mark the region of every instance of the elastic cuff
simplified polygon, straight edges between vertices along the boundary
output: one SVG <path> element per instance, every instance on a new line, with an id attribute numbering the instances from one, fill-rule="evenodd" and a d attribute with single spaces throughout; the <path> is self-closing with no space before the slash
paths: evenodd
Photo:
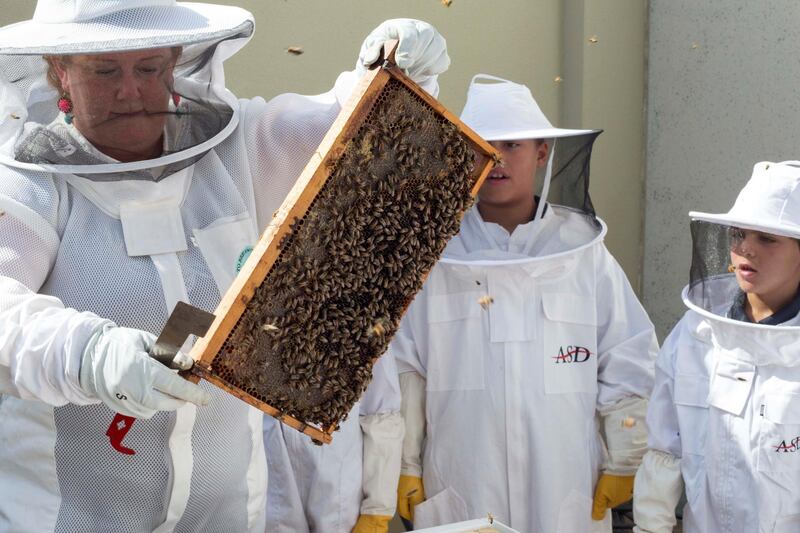
<path id="1" fill-rule="evenodd" d="M 422 478 L 422 470 L 421 466 L 417 465 L 409 464 L 402 464 L 400 472 L 402 475 L 415 477 Z"/>

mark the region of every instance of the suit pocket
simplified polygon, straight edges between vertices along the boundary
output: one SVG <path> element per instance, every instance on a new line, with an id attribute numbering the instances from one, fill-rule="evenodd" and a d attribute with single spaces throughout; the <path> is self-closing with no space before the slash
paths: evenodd
<path id="1" fill-rule="evenodd" d="M 430 301 L 428 325 L 429 329 L 429 353 L 427 371 L 427 387 L 428 391 L 480 390 L 484 389 L 484 359 L 485 339 L 482 312 L 484 312 L 479 302 L 482 293 L 469 292 L 446 295 L 433 295 Z"/>
<path id="2" fill-rule="evenodd" d="M 237 273 L 237 269 L 245 252 L 256 243 L 258 238 L 252 218 L 245 212 L 244 214 L 218 220 L 201 229 L 194 229 L 193 234 L 197 245 L 200 250 L 222 296 L 231 284 Z"/>
<path id="3" fill-rule="evenodd" d="M 586 299 L 571 293 L 542 293 L 543 321 L 543 350 L 541 355 L 544 368 L 545 388 L 546 394 L 558 394 L 579 392 L 597 394 L 597 329 L 594 302 L 587 306 Z"/>
<path id="4" fill-rule="evenodd" d="M 783 472 L 800 470 L 800 394 L 765 394 L 759 441 L 758 471 L 763 472 Z M 799 479 L 794 485 L 795 492 L 800 486 L 800 476 L 795 475 L 793 479 Z"/>

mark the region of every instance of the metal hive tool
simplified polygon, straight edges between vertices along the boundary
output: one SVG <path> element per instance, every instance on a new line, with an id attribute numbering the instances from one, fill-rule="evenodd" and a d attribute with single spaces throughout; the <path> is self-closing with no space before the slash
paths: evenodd
<path id="1" fill-rule="evenodd" d="M 369 384 L 373 364 L 385 350 L 404 312 L 451 237 L 457 233 L 461 219 L 498 156 L 492 148 L 387 60 L 364 76 L 222 300 L 209 332 L 196 343 L 190 355 L 196 361 L 187 379 L 209 381 L 325 444 Z M 397 43 L 386 43 L 391 55 Z"/>

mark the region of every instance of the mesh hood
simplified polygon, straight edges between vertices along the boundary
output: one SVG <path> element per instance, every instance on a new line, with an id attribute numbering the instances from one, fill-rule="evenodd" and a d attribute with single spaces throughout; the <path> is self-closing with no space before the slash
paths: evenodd
<path id="1" fill-rule="evenodd" d="M 740 237 L 742 230 L 737 227 L 701 220 L 691 220 L 692 247 L 692 262 L 690 272 L 690 281 L 683 294 L 685 304 L 690 308 L 715 321 L 756 329 L 763 328 L 771 329 L 792 327 L 796 332 L 800 317 L 795 317 L 776 325 L 745 322 L 737 319 L 745 296 L 738 283 L 731 258 L 731 251 Z"/>
<path id="2" fill-rule="evenodd" d="M 552 170 L 548 180 L 547 174 L 538 189 L 537 194 L 551 203 L 567 207 L 587 215 L 595 226 L 599 226 L 589 192 L 590 164 L 593 145 L 602 130 L 596 130 L 590 132 L 572 136 L 561 137 L 550 141 L 553 152 Z"/>
<path id="3" fill-rule="evenodd" d="M 14 167 L 83 176 L 98 181 L 125 179 L 159 180 L 198 161 L 208 151 L 226 138 L 238 124 L 238 101 L 225 87 L 223 61 L 238 51 L 250 38 L 255 27 L 251 15 L 242 9 L 202 4 L 178 4 L 163 0 L 136 0 L 122 5 L 161 4 L 113 11 L 88 20 L 65 22 L 26 21 L 0 29 L 0 162 Z M 70 77 L 70 98 L 74 103 L 84 93 L 84 105 L 74 104 L 73 114 L 59 109 L 59 100 L 65 93 L 51 64 L 56 61 L 83 75 Z M 162 154 L 143 160 L 123 157 L 129 141 L 134 146 L 136 133 L 159 141 Z M 137 79 L 135 85 L 141 96 L 127 100 L 119 95 L 126 76 Z M 13 41 L 23 29 L 32 30 L 41 25 L 38 43 Z M 75 1 L 92 13 L 108 5 L 121 5 L 111 0 Z M 117 67 L 133 54 L 140 59 L 127 70 Z M 118 146 L 113 152 L 98 146 L 108 138 Z M 142 126 L 154 130 L 154 134 L 141 133 Z M 207 18 L 217 12 L 218 22 Z M 54 3 L 40 0 L 37 16 L 43 3 Z"/>
<path id="4" fill-rule="evenodd" d="M 463 121 L 488 141 L 531 139 L 547 140 L 550 146 L 550 155 L 544 177 L 537 181 L 537 194 L 541 199 L 577 210 L 587 215 L 598 228 L 595 213 L 589 194 L 589 167 L 593 143 L 602 130 L 568 129 L 554 127 L 541 110 L 528 87 L 502 78 L 486 74 L 477 74 L 472 80 L 468 89 L 466 104 L 460 115 Z M 534 220 L 541 219 L 545 203 L 540 201 Z"/>
<path id="5" fill-rule="evenodd" d="M 692 261 L 690 271 L 690 281 L 686 294 L 686 299 L 696 307 L 718 316 L 727 316 L 731 306 L 741 291 L 731 267 L 731 259 L 730 254 L 734 232 L 732 227 L 700 220 L 693 220 L 690 225 L 692 238 Z"/>
<path id="6" fill-rule="evenodd" d="M 740 289 L 735 274 L 729 271 L 731 264 L 730 251 L 738 230 L 734 227 L 701 220 L 692 220 L 691 225 L 693 252 L 689 284 L 684 289 L 682 295 L 684 303 L 696 315 L 688 321 L 693 336 L 714 346 L 719 357 L 760 365 L 775 365 L 795 367 L 800 363 L 797 354 L 800 347 L 800 316 L 795 316 L 778 324 L 754 323 L 738 319 L 734 306 L 741 306 L 744 294 Z"/>

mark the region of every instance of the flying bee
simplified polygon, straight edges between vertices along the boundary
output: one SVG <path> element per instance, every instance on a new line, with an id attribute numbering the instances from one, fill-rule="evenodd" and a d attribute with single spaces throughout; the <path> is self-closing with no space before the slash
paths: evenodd
<path id="1" fill-rule="evenodd" d="M 485 310 L 488 310 L 489 306 L 493 304 L 495 300 L 491 296 L 487 294 L 480 297 L 478 300 L 479 305 Z"/>

